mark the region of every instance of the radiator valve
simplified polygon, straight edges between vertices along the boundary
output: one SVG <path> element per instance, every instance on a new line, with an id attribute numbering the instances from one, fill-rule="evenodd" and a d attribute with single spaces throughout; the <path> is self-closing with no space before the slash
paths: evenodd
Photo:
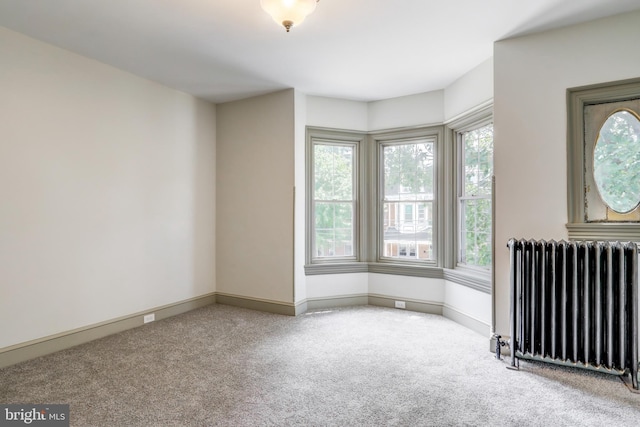
<path id="1" fill-rule="evenodd" d="M 495 351 L 496 357 L 496 359 L 501 360 L 501 347 L 508 346 L 507 342 L 502 340 L 502 336 L 495 334 L 494 337 L 496 341 Z"/>

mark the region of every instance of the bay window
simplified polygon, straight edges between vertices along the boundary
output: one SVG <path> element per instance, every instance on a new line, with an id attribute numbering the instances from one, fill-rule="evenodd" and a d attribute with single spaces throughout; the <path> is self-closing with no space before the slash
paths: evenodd
<path id="1" fill-rule="evenodd" d="M 490 103 L 474 113 L 445 125 L 376 132 L 350 132 L 308 127 L 307 132 L 307 254 L 305 269 L 306 275 L 340 273 L 365 272 L 436 278 L 441 278 L 485 292 L 490 292 L 490 272 L 492 261 L 493 128 Z"/>

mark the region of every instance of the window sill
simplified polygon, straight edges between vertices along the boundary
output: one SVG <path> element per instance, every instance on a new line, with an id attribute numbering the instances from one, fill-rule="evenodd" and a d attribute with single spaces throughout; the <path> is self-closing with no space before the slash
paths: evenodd
<path id="1" fill-rule="evenodd" d="M 359 262 L 352 262 L 348 263 L 329 263 L 309 264 L 305 265 L 305 276 L 332 274 L 340 274 L 359 273 L 368 272 L 368 264 Z"/>
<path id="2" fill-rule="evenodd" d="M 443 272 L 445 280 L 468 287 L 481 292 L 489 294 L 491 293 L 491 278 L 489 273 L 470 271 L 464 271 L 457 269 L 444 269 Z"/>
<path id="3" fill-rule="evenodd" d="M 590 223 L 570 223 L 566 224 L 569 240 L 614 241 L 625 241 L 640 242 L 640 223 L 600 223 L 592 222 Z"/>
<path id="4" fill-rule="evenodd" d="M 443 278 L 442 269 L 430 266 L 420 266 L 403 264 L 381 263 L 354 262 L 352 263 L 337 263 L 309 264 L 305 265 L 305 275 L 309 276 L 314 275 L 337 274 L 362 273 L 392 274 L 393 275 L 432 278 Z"/>
<path id="5" fill-rule="evenodd" d="M 368 271 L 371 273 L 386 274 L 405 276 L 431 278 L 443 279 L 442 268 L 407 264 L 401 264 L 380 262 L 378 263 L 369 263 L 369 267 Z"/>

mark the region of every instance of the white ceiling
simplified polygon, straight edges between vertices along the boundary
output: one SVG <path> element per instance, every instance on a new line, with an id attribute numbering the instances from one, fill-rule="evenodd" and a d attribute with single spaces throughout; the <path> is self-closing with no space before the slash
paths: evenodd
<path id="1" fill-rule="evenodd" d="M 365 101 L 377 100 L 441 89 L 448 85 L 492 55 L 494 41 L 509 37 L 586 21 L 640 8 L 640 0 L 321 0 L 313 14 L 289 33 L 275 24 L 260 6 L 260 0 L 0 0 L 0 25 L 214 102 L 224 102 L 293 87 L 307 94 Z"/>

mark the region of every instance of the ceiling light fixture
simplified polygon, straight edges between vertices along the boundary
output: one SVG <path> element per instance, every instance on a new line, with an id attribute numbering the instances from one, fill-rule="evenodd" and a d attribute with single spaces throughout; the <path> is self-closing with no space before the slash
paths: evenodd
<path id="1" fill-rule="evenodd" d="M 300 24 L 304 21 L 305 17 L 314 11 L 319 0 L 261 0 L 261 6 L 273 19 L 276 23 L 284 26 L 288 33 L 292 27 Z"/>

